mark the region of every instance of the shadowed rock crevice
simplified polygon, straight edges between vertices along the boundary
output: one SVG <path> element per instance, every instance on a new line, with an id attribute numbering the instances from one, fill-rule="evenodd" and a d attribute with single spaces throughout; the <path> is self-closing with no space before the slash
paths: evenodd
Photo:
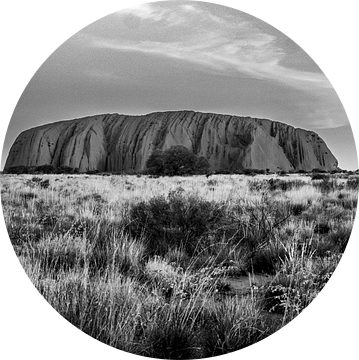
<path id="1" fill-rule="evenodd" d="M 286 124 L 264 119 L 187 111 L 168 111 L 139 116 L 131 116 L 115 114 L 106 114 L 53 123 L 26 130 L 19 135 L 10 150 L 5 167 L 18 166 L 36 166 L 51 164 L 56 167 L 70 166 L 81 171 L 93 170 L 117 172 L 143 171 L 147 160 L 154 149 L 166 150 L 175 145 L 183 145 L 198 156 L 207 157 L 212 170 L 229 170 L 256 169 L 276 171 L 303 170 L 309 171 L 315 168 L 329 171 L 337 168 L 337 161 L 322 139 L 314 132 L 295 128 Z"/>

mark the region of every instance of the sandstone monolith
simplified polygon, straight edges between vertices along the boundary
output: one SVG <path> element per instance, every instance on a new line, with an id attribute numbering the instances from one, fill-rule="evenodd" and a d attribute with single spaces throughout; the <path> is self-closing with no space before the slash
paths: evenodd
<path id="1" fill-rule="evenodd" d="M 80 172 L 91 170 L 115 172 L 124 172 L 141 171 L 145 169 L 146 160 L 154 149 L 164 150 L 176 145 L 183 145 L 199 156 L 205 156 L 211 164 L 211 170 L 230 170 L 257 169 L 275 171 L 303 170 L 308 171 L 316 168 L 328 171 L 336 169 L 338 162 L 325 143 L 315 132 L 296 128 L 283 123 L 264 119 L 188 111 L 169 111 L 136 116 L 113 114 L 106 114 L 52 123 L 26 130 L 19 135 L 11 148 L 4 169 L 14 166 L 37 166 L 50 164 L 56 167 L 67 166 L 78 168 Z"/>

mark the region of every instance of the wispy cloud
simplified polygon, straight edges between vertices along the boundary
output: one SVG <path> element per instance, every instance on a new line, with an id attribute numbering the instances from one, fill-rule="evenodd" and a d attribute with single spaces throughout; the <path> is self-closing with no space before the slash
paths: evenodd
<path id="1" fill-rule="evenodd" d="M 117 14 L 119 17 L 123 17 L 125 15 L 133 15 L 146 20 L 150 19 L 154 21 L 159 21 L 164 19 L 166 10 L 162 10 L 158 8 L 154 8 L 151 4 L 139 4 L 141 5 L 134 6 L 130 8 L 119 11 Z"/>
<path id="2" fill-rule="evenodd" d="M 147 23 L 144 28 L 152 27 L 148 22 L 161 23 L 164 34 L 169 27 L 186 25 L 186 36 L 173 35 L 171 40 L 161 41 L 161 34 L 158 35 L 158 40 L 131 40 L 124 38 L 111 39 L 103 38 L 92 38 L 92 46 L 120 51 L 129 51 L 155 55 L 178 59 L 203 66 L 208 71 L 212 70 L 226 72 L 230 72 L 233 76 L 233 71 L 259 79 L 275 81 L 294 88 L 302 90 L 315 91 L 332 87 L 325 76 L 321 73 L 306 72 L 283 66 L 279 62 L 286 56 L 285 50 L 277 45 L 275 35 L 263 32 L 252 23 L 247 20 L 235 21 L 212 14 L 208 9 L 204 9 L 195 4 L 185 4 L 174 9 L 170 7 L 166 8 L 149 4 L 145 4 L 117 13 L 119 17 L 134 16 Z"/>
<path id="3" fill-rule="evenodd" d="M 283 43 L 279 41 L 275 32 L 258 27 L 256 23 L 247 17 L 233 16 L 212 13 L 210 9 L 202 4 L 184 4 L 170 7 L 166 1 L 166 7 L 159 3 L 142 5 L 116 13 L 122 22 L 130 20 L 139 27 L 135 35 L 128 36 L 122 35 L 115 38 L 92 36 L 88 36 L 86 40 L 92 47 L 124 52 L 134 52 L 176 59 L 200 66 L 201 70 L 235 76 L 237 75 L 276 83 L 297 90 L 309 93 L 316 98 L 322 109 L 328 108 L 334 111 L 321 112 L 320 107 L 312 116 L 314 121 L 318 117 L 327 119 L 325 126 L 339 126 L 343 124 L 335 119 L 336 108 L 330 100 L 334 100 L 334 104 L 338 103 L 334 98 L 332 87 L 325 75 L 320 72 L 305 71 L 288 65 L 287 50 Z"/>

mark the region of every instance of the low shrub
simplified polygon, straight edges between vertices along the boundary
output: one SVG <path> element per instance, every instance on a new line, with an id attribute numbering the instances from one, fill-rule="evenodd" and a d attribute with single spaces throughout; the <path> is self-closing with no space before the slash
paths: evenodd
<path id="1" fill-rule="evenodd" d="M 286 253 L 285 249 L 282 247 L 276 248 L 268 246 L 266 248 L 260 249 L 252 254 L 252 256 L 246 259 L 246 268 L 247 272 L 273 274 L 278 270 L 278 266 L 285 257 Z"/>
<path id="2" fill-rule="evenodd" d="M 244 169 L 243 172 L 244 175 L 253 176 L 263 174 L 267 173 L 266 172 L 265 170 L 257 169 Z"/>
<path id="3" fill-rule="evenodd" d="M 77 170 L 79 169 L 75 169 L 69 166 L 62 165 L 55 169 L 54 172 L 56 174 L 71 174 L 80 172 Z"/>
<path id="4" fill-rule="evenodd" d="M 89 244 L 88 260 L 90 273 L 95 274 L 103 275 L 107 273 L 116 273 L 137 275 L 140 273 L 146 252 L 146 248 L 141 239 L 132 239 L 128 234 L 124 233 L 121 224 L 110 222 L 106 220 L 102 220 L 91 228 L 89 233 L 86 234 Z"/>
<path id="5" fill-rule="evenodd" d="M 210 186 L 217 186 L 218 184 L 217 180 L 213 179 L 211 179 L 207 181 L 207 185 Z"/>
<path id="6" fill-rule="evenodd" d="M 310 177 L 312 178 L 310 179 L 315 180 L 323 180 L 328 178 L 329 177 L 325 174 L 320 173 L 316 173 Z"/>
<path id="7" fill-rule="evenodd" d="M 35 166 L 14 166 L 4 169 L 4 173 L 11 174 L 75 174 L 79 173 L 79 169 L 78 168 L 74 168 L 67 166 L 61 165 L 63 166 L 55 167 L 54 165 L 48 164 L 43 164 L 45 165 Z"/>
<path id="8" fill-rule="evenodd" d="M 305 182 L 301 180 L 284 180 L 276 178 L 272 178 L 268 180 L 252 180 L 248 181 L 249 190 L 258 192 L 271 191 L 275 191 L 277 190 L 282 191 L 286 191 L 294 189 L 298 189 L 306 185 L 306 182 Z"/>
<path id="9" fill-rule="evenodd" d="M 27 166 L 12 166 L 4 169 L 4 174 L 28 174 L 33 173 L 33 169 L 31 167 Z"/>
<path id="10" fill-rule="evenodd" d="M 331 229 L 331 228 L 328 223 L 324 222 L 319 222 L 321 223 L 316 224 L 313 231 L 318 234 L 327 234 Z"/>
<path id="11" fill-rule="evenodd" d="M 298 216 L 302 214 L 308 207 L 306 204 L 299 203 L 295 203 L 290 205 L 290 211 L 294 216 Z"/>
<path id="12" fill-rule="evenodd" d="M 271 178 L 273 179 L 268 180 L 269 190 L 273 191 L 277 190 L 286 191 L 294 189 L 298 189 L 306 185 L 306 182 L 305 182 L 301 180 L 287 180 L 275 179 Z"/>
<path id="13" fill-rule="evenodd" d="M 43 189 L 47 189 L 48 188 L 50 184 L 50 180 L 49 179 L 45 179 L 45 180 L 39 177 L 32 177 L 32 178 L 26 181 L 25 184 L 27 186 L 34 187 L 38 186 Z"/>
<path id="14" fill-rule="evenodd" d="M 28 243 L 34 243 L 40 240 L 42 233 L 41 229 L 37 225 L 27 221 L 27 220 L 20 216 L 13 214 L 9 219 L 9 220 L 6 224 L 7 231 L 11 242 L 14 247 L 18 256 L 23 250 L 23 246 Z"/>
<path id="15" fill-rule="evenodd" d="M 88 175 L 96 175 L 100 173 L 101 172 L 97 169 L 92 169 L 94 170 L 87 170 L 85 173 Z"/>
<path id="16" fill-rule="evenodd" d="M 356 178 L 349 178 L 346 183 L 346 188 L 349 190 L 358 190 L 359 188 L 359 177 L 354 177 Z"/>
<path id="17" fill-rule="evenodd" d="M 44 179 L 46 180 L 42 180 L 39 184 L 42 189 L 46 189 L 50 186 L 50 182 L 49 179 Z"/>
<path id="18" fill-rule="evenodd" d="M 351 228 L 347 227 L 338 227 L 340 228 L 335 231 L 333 231 L 329 234 L 328 239 L 337 249 L 334 249 L 342 253 L 345 251 L 347 245 L 351 234 Z"/>
<path id="19" fill-rule="evenodd" d="M 204 309 L 203 313 L 202 338 L 204 342 L 203 346 L 204 352 L 204 358 L 222 355 L 239 350 L 257 342 L 269 335 L 269 330 L 265 322 L 261 316 L 261 309 L 258 302 L 252 301 L 250 297 L 232 297 L 230 298 L 225 298 L 217 302 L 210 302 Z"/>
<path id="20" fill-rule="evenodd" d="M 264 307 L 267 311 L 284 315 L 283 321 L 286 323 L 290 321 L 300 313 L 317 295 L 323 288 L 333 273 L 340 259 L 339 255 L 334 255 L 324 258 L 319 258 L 315 259 L 308 257 L 303 260 L 299 258 L 289 260 L 285 262 L 283 268 L 273 281 L 264 286 L 263 291 L 263 295 Z"/>
<path id="21" fill-rule="evenodd" d="M 37 194 L 32 192 L 22 192 L 24 193 L 19 193 L 19 196 L 25 201 L 35 199 L 37 198 Z"/>
<path id="22" fill-rule="evenodd" d="M 143 235 L 148 239 L 147 248 L 150 255 L 164 255 L 172 248 L 182 248 L 188 255 L 192 255 L 201 250 L 201 240 L 220 224 L 225 214 L 223 207 L 220 205 L 203 199 L 196 195 L 184 195 L 183 192 L 174 191 L 169 193 L 167 197 L 162 196 L 153 197 L 148 201 L 142 201 L 134 205 L 130 210 L 128 227 L 129 233 L 136 237 L 140 237 Z"/>
<path id="23" fill-rule="evenodd" d="M 266 181 L 253 179 L 248 181 L 248 189 L 253 192 L 257 192 L 262 193 L 266 192 L 269 188 L 269 182 Z"/>
<path id="24" fill-rule="evenodd" d="M 52 274 L 50 275 L 52 276 L 56 275 L 59 271 L 67 272 L 76 267 L 83 268 L 85 261 L 85 255 L 82 242 L 76 239 L 60 236 L 51 236 L 49 235 L 43 238 L 30 249 L 29 250 L 29 256 L 32 261 L 38 265 L 44 275 Z"/>
<path id="25" fill-rule="evenodd" d="M 358 198 L 352 198 L 348 197 L 346 198 L 342 198 L 340 202 L 338 203 L 344 208 L 342 209 L 352 210 L 356 210 L 358 202 Z"/>
<path id="26" fill-rule="evenodd" d="M 340 190 L 342 189 L 342 185 L 339 185 L 336 179 L 331 179 L 327 176 L 326 176 L 319 181 L 317 181 L 313 182 L 313 186 L 316 188 L 318 188 L 321 192 L 325 193 L 332 192 L 338 189 Z M 318 179 L 313 179 L 314 175 L 312 178 L 312 180 L 320 180 Z"/>
<path id="27" fill-rule="evenodd" d="M 307 245 L 307 255 L 311 253 L 313 257 L 318 258 L 322 258 L 326 257 L 331 256 L 331 254 L 338 251 L 338 246 L 332 241 L 330 241 L 328 236 L 318 236 L 311 240 L 309 245 Z"/>
<path id="28" fill-rule="evenodd" d="M 198 353 L 200 349 L 201 335 L 197 326 L 195 332 L 191 323 L 191 319 L 187 319 L 183 310 L 177 306 L 176 308 L 165 307 L 159 311 L 157 318 L 157 322 L 152 325 L 151 331 L 148 331 L 146 339 L 149 346 L 146 350 L 146 355 L 152 358 L 165 359 L 194 359 L 199 357 Z M 195 316 L 197 312 L 193 311 L 193 316 Z"/>

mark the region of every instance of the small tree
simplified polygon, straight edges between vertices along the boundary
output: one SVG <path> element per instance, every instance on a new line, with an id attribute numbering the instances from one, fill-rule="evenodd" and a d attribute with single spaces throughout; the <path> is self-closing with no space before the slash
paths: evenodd
<path id="1" fill-rule="evenodd" d="M 37 172 L 45 174 L 51 174 L 55 173 L 56 168 L 53 165 L 49 164 L 45 164 L 43 165 L 37 166 L 35 170 Z"/>
<path id="2" fill-rule="evenodd" d="M 148 159 L 146 163 L 146 166 L 150 174 L 153 175 L 163 174 L 165 170 L 165 166 L 164 159 L 163 151 L 159 150 L 154 150 Z"/>
<path id="3" fill-rule="evenodd" d="M 62 165 L 56 169 L 55 173 L 60 174 L 71 174 L 75 171 L 74 170 L 72 167 L 64 165 Z"/>
<path id="4" fill-rule="evenodd" d="M 26 174 L 30 173 L 30 167 L 21 165 L 19 166 L 14 166 L 8 167 L 4 169 L 4 173 L 11 174 Z"/>
<path id="5" fill-rule="evenodd" d="M 318 168 L 313 168 L 312 171 L 312 173 L 326 173 L 326 171 L 322 169 Z"/>
<path id="6" fill-rule="evenodd" d="M 171 176 L 180 175 L 186 175 L 198 173 L 205 173 L 209 167 L 208 161 L 203 157 L 198 157 L 186 148 L 182 146 L 174 146 L 169 149 L 164 151 L 156 150 L 151 154 L 146 163 L 146 166 L 149 173 L 153 175 L 167 175 Z"/>
<path id="7" fill-rule="evenodd" d="M 195 166 L 197 159 L 196 155 L 191 152 L 186 148 L 182 146 L 174 146 L 164 152 L 164 156 L 165 174 L 172 176 L 177 175 L 191 174 L 194 172 Z"/>

